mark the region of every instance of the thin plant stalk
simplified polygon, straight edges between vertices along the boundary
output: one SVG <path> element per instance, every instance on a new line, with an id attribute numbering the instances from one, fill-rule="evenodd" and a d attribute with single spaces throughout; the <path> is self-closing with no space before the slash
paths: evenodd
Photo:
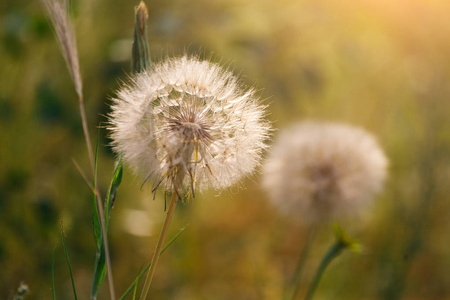
<path id="1" fill-rule="evenodd" d="M 309 229 L 307 233 L 306 241 L 301 251 L 300 257 L 295 271 L 291 282 L 286 295 L 286 299 L 294 300 L 298 294 L 300 287 L 300 285 L 305 264 L 315 235 L 316 229 L 315 223 Z"/>
<path id="2" fill-rule="evenodd" d="M 437 183 L 439 180 L 436 176 L 436 169 L 439 165 L 439 162 L 442 161 L 445 150 L 439 142 L 436 133 L 438 128 L 442 128 L 441 125 L 446 115 L 442 114 L 436 105 L 428 105 L 423 112 L 423 117 L 426 119 L 424 131 L 425 140 L 421 144 L 418 167 L 418 171 L 424 179 L 420 181 L 420 188 L 419 197 L 420 201 L 407 221 L 407 227 L 411 229 L 410 235 L 403 251 L 403 256 L 408 258 L 398 261 L 401 263 L 396 265 L 396 271 L 393 275 L 393 279 L 383 292 L 384 298 L 393 300 L 402 299 L 403 294 L 408 283 L 407 278 L 407 274 L 414 260 L 427 242 L 427 232 L 429 229 L 431 218 L 430 211 L 437 199 L 436 195 Z M 431 104 L 435 104 L 440 103 L 439 99 L 432 98 Z M 398 208 L 402 209 L 402 205 Z"/>
<path id="3" fill-rule="evenodd" d="M 311 300 L 313 297 L 315 291 L 326 269 L 332 260 L 338 256 L 342 251 L 343 250 L 349 246 L 349 245 L 344 242 L 341 240 L 337 240 L 328 250 L 321 262 L 313 280 L 310 286 L 306 295 L 305 300 Z"/>
<path id="4" fill-rule="evenodd" d="M 61 231 L 61 238 L 64 251 L 70 274 L 71 281 L 74 295 L 75 300 L 77 300 L 77 296 L 72 269 L 70 260 L 65 242 L 65 235 L 62 221 L 60 221 Z"/>
<path id="5" fill-rule="evenodd" d="M 115 295 L 113 279 L 110 257 L 109 250 L 109 246 L 107 237 L 106 232 L 104 214 L 101 196 L 98 186 L 96 186 L 95 190 L 97 202 L 97 207 L 99 214 L 100 221 L 105 254 L 105 260 L 108 280 L 111 300 L 115 300 L 116 299 Z M 82 126 L 88 152 L 91 169 L 93 176 L 95 181 L 97 181 L 97 175 L 95 171 L 95 165 L 92 145 L 88 128 L 88 124 L 84 104 L 84 99 L 82 90 L 79 92 L 77 91 Z"/>
<path id="6" fill-rule="evenodd" d="M 90 165 L 93 176 L 95 176 L 94 163 L 94 158 L 92 145 L 89 132 L 88 127 L 87 119 L 84 105 L 83 96 L 84 95 L 80 94 L 79 93 L 78 98 L 82 127 L 83 127 L 83 131 L 87 147 Z"/>
<path id="7" fill-rule="evenodd" d="M 93 177 L 96 178 L 94 163 L 94 158 L 91 141 L 88 128 L 88 124 L 84 104 L 82 78 L 80 73 L 78 52 L 76 42 L 74 26 L 68 14 L 68 0 L 41 0 L 54 27 L 56 35 L 58 41 L 72 80 L 73 81 L 79 104 L 82 125 L 87 147 L 91 169 Z M 103 216 L 104 216 L 99 189 L 96 188 L 98 212 L 99 210 L 100 220 L 105 252 L 105 256 L 111 299 L 115 300 L 114 286 L 113 284 L 111 267 L 109 251 Z"/>
<path id="8" fill-rule="evenodd" d="M 52 285 L 52 299 L 55 300 L 56 300 L 55 280 L 54 271 L 55 265 L 55 261 L 56 247 L 55 248 L 53 252 L 52 261 L 51 273 Z"/>
<path id="9" fill-rule="evenodd" d="M 146 280 L 140 297 L 141 300 L 146 299 L 156 268 L 161 252 L 168 230 L 170 223 L 174 213 L 175 208 L 179 198 L 177 192 L 175 191 L 172 196 L 170 203 L 164 223 L 155 249 L 152 261 L 151 266 L 147 274 Z"/>

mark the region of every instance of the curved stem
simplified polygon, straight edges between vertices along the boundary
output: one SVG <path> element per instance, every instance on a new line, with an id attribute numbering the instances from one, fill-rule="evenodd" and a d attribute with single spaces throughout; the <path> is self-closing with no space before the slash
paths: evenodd
<path id="1" fill-rule="evenodd" d="M 156 268 L 161 252 L 168 230 L 175 208 L 178 201 L 178 193 L 174 192 L 171 199 L 170 203 L 164 223 L 154 252 L 152 261 L 151 266 L 147 274 L 146 280 L 141 294 L 140 299 L 146 299 Z"/>
<path id="2" fill-rule="evenodd" d="M 305 300 L 311 300 L 323 274 L 325 270 L 331 261 L 341 253 L 343 249 L 345 249 L 348 245 L 342 241 L 341 240 L 337 240 L 328 250 L 324 257 L 323 258 L 315 275 L 314 279 L 309 288 L 307 294 L 305 298 Z"/>
<path id="3" fill-rule="evenodd" d="M 309 229 L 307 234 L 306 241 L 301 251 L 299 260 L 295 271 L 289 286 L 288 291 L 286 294 L 286 299 L 294 300 L 297 295 L 299 290 L 303 272 L 304 266 L 306 262 L 314 237 L 316 230 L 315 223 Z"/>

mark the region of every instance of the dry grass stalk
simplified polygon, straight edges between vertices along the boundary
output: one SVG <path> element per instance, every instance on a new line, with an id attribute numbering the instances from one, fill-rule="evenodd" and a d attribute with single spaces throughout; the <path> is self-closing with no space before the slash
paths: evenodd
<path id="1" fill-rule="evenodd" d="M 85 109 L 84 104 L 83 89 L 79 64 L 79 59 L 75 35 L 75 29 L 73 24 L 70 19 L 68 12 L 68 0 L 41 0 L 53 25 L 62 54 L 65 60 L 78 97 L 82 125 L 87 147 L 92 174 L 95 179 L 96 175 L 94 163 L 94 158 Z M 97 186 L 95 193 L 97 194 L 97 206 L 99 214 L 102 232 L 103 242 L 105 246 L 105 258 L 107 270 L 111 299 L 115 299 L 115 295 L 111 267 L 108 242 L 105 229 L 104 214 L 100 193 Z"/>

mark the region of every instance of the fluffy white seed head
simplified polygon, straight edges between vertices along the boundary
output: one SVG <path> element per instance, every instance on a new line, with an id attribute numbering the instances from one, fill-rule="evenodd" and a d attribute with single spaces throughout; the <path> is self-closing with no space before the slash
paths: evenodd
<path id="1" fill-rule="evenodd" d="M 364 130 L 343 124 L 329 123 L 322 123 L 309 121 L 297 124 L 281 133 L 264 167 L 263 185 L 267 190 L 272 201 L 281 211 L 298 215 L 307 222 L 316 221 L 348 215 L 354 215 L 367 205 L 372 199 L 374 194 L 381 189 L 387 173 L 387 159 L 373 136 Z"/>
<path id="2" fill-rule="evenodd" d="M 266 148 L 264 141 L 267 137 L 270 126 L 264 119 L 264 106 L 260 105 L 252 90 L 245 90 L 231 73 L 208 61 L 201 61 L 194 57 L 181 57 L 167 60 L 159 64 L 155 64 L 152 69 L 136 75 L 131 84 L 124 86 L 113 100 L 112 111 L 110 115 L 110 128 L 113 148 L 136 172 L 152 182 L 155 189 L 162 185 L 166 191 L 180 191 L 187 188 L 192 191 L 210 188 L 221 189 L 231 185 L 253 170 L 260 160 L 262 150 Z"/>

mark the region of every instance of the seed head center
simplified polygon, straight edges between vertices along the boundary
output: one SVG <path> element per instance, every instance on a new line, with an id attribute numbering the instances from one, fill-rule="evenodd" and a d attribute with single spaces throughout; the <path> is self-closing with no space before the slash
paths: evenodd
<path id="1" fill-rule="evenodd" d="M 198 123 L 188 122 L 183 122 L 181 123 L 186 129 L 190 129 L 199 130 L 201 129 L 201 127 Z"/>

